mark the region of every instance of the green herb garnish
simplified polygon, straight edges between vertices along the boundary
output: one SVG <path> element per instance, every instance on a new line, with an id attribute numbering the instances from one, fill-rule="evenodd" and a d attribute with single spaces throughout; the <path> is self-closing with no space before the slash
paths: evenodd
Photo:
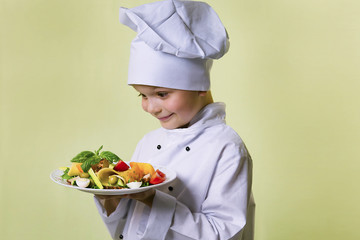
<path id="1" fill-rule="evenodd" d="M 103 146 L 101 146 L 98 150 L 93 152 L 89 151 L 85 151 L 81 152 L 74 157 L 71 161 L 72 162 L 82 163 L 81 167 L 84 172 L 88 172 L 92 165 L 94 165 L 98 164 L 101 160 L 105 159 L 111 163 L 119 161 L 120 159 L 117 155 L 109 151 L 104 151 L 100 153 L 101 149 L 102 151 Z"/>

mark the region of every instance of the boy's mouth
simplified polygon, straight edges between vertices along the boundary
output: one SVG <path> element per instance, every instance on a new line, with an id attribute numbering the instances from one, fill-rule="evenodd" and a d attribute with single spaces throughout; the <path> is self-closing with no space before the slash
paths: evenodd
<path id="1" fill-rule="evenodd" d="M 173 113 L 170 114 L 170 115 L 163 117 L 159 117 L 158 120 L 162 121 L 166 121 L 172 117 L 173 115 Z"/>

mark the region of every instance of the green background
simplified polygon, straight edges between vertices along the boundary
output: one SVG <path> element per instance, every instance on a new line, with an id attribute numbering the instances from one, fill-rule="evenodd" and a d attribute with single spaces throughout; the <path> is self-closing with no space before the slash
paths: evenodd
<path id="1" fill-rule="evenodd" d="M 212 90 L 216 101 L 224 101 L 227 105 L 227 121 L 242 137 L 253 156 L 254 164 L 254 180 L 253 189 L 257 204 L 256 221 L 256 240 L 355 240 L 360 239 L 359 222 L 360 210 L 359 173 L 360 113 L 359 109 L 360 71 L 360 2 L 356 0 L 217 0 L 207 1 L 216 9 L 229 33 L 231 42 L 230 52 L 214 64 L 212 75 Z M 49 179 L 50 172 L 69 163 L 70 159 L 82 150 L 96 150 L 103 144 L 105 150 L 113 151 L 125 160 L 129 161 L 137 142 L 145 133 L 160 126 L 157 121 L 142 111 L 136 92 L 126 84 L 130 41 L 136 33 L 118 23 L 118 10 L 120 6 L 132 7 L 150 1 L 123 0 L 0 0 L 0 182 L 0 239 L 110 239 L 93 202 L 92 195 L 59 186 Z"/>

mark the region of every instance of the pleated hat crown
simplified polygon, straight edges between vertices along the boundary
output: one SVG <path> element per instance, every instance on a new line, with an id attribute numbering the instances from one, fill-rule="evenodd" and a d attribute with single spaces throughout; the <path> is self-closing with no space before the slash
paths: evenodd
<path id="1" fill-rule="evenodd" d="M 129 65 L 128 82 L 129 85 L 137 84 L 187 90 L 205 91 L 210 89 L 210 72 L 213 60 L 221 58 L 229 49 L 229 40 L 226 30 L 221 21 L 216 13 L 207 3 L 194 1 L 167 0 L 163 1 L 146 4 L 130 9 L 124 8 L 120 8 L 120 22 L 137 32 L 137 35 L 131 44 Z"/>

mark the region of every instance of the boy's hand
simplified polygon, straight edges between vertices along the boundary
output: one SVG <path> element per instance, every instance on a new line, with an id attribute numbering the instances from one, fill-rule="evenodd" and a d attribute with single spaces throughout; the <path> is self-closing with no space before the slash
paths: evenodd
<path id="1" fill-rule="evenodd" d="M 100 202 L 105 209 L 107 213 L 107 216 L 110 216 L 111 213 L 115 211 L 117 207 L 120 202 L 120 201 L 123 197 L 123 195 L 99 195 L 95 194 L 95 196 Z"/>
<path id="2" fill-rule="evenodd" d="M 136 200 L 141 202 L 147 205 L 151 208 L 152 206 L 153 201 L 155 194 L 155 190 L 153 189 L 149 189 L 151 190 L 144 191 L 139 193 L 124 195 L 125 198 L 128 198 Z"/>
<path id="3" fill-rule="evenodd" d="M 95 195 L 103 206 L 107 212 L 108 217 L 111 213 L 115 211 L 122 198 L 134 199 L 143 203 L 150 207 L 152 206 L 154 196 L 155 196 L 155 189 L 151 189 L 146 191 L 138 193 L 122 195 Z"/>

